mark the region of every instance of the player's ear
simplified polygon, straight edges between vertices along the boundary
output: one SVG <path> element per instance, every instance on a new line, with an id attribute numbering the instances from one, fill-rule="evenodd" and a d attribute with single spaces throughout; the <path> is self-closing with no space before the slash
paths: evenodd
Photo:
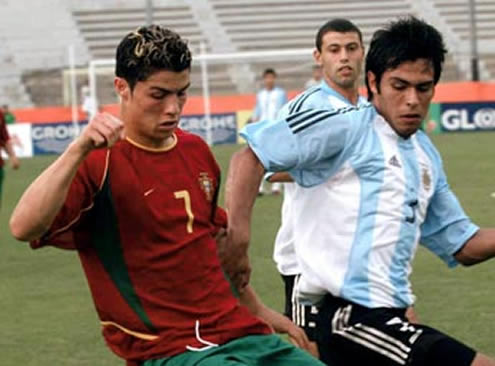
<path id="1" fill-rule="evenodd" d="M 130 94 L 130 89 L 129 85 L 125 79 L 118 77 L 117 76 L 114 80 L 114 84 L 115 90 L 117 94 L 121 100 L 127 100 Z"/>
<path id="2" fill-rule="evenodd" d="M 315 63 L 321 66 L 322 66 L 321 59 L 321 54 L 320 52 L 316 47 L 313 51 L 313 57 L 315 61 Z"/>
<path id="3" fill-rule="evenodd" d="M 376 77 L 374 73 L 372 71 L 368 71 L 367 74 L 368 84 L 372 93 L 374 94 L 378 94 L 378 90 Z"/>

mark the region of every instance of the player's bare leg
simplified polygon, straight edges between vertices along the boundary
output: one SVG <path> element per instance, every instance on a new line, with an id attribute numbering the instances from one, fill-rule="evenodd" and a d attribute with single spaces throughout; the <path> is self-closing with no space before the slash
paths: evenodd
<path id="1" fill-rule="evenodd" d="M 484 355 L 480 353 L 477 353 L 476 356 L 471 365 L 474 366 L 495 366 L 495 360 Z"/>

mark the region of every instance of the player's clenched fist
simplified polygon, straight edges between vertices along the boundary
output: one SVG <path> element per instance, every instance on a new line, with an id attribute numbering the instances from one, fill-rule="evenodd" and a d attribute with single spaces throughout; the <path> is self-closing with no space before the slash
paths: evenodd
<path id="1" fill-rule="evenodd" d="M 104 112 L 96 114 L 82 132 L 78 139 L 78 142 L 84 150 L 89 151 L 96 148 L 109 147 L 119 140 L 123 137 L 123 128 L 124 126 L 122 121 L 109 113 Z"/>

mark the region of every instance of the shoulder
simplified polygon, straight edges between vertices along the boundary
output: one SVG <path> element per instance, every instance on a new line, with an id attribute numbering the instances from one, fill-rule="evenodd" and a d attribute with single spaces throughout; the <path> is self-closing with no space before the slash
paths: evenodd
<path id="1" fill-rule="evenodd" d="M 199 148 L 205 148 L 209 150 L 209 148 L 206 142 L 201 137 L 197 135 L 181 129 L 177 128 L 175 132 L 176 135 L 178 140 L 178 144 L 180 144 L 184 145 L 188 147 L 193 146 Z"/>
<path id="2" fill-rule="evenodd" d="M 322 89 L 318 84 L 302 92 L 296 96 L 289 102 L 288 107 L 289 112 L 292 113 L 298 112 L 304 109 L 310 108 L 314 108 L 318 107 L 317 101 L 320 101 L 322 97 Z"/>
<path id="3" fill-rule="evenodd" d="M 178 140 L 176 147 L 188 154 L 188 156 L 195 156 L 199 160 L 206 159 L 215 161 L 212 153 L 210 147 L 203 138 L 197 135 L 183 130 L 178 128 L 175 132 Z"/>
<path id="4" fill-rule="evenodd" d="M 437 162 L 441 162 L 441 157 L 439 151 L 438 151 L 433 143 L 426 133 L 421 130 L 418 130 L 415 135 L 416 140 L 421 148 L 432 158 Z"/>
<path id="5" fill-rule="evenodd" d="M 110 165 L 110 153 L 113 148 L 111 149 L 99 149 L 91 151 L 88 155 L 83 161 L 79 167 L 76 176 L 77 180 L 81 181 L 86 182 L 85 184 L 94 188 L 95 192 L 101 188 L 104 180 L 107 175 L 108 169 Z"/>
<path id="6" fill-rule="evenodd" d="M 90 152 L 84 161 L 85 163 L 90 165 L 94 168 L 97 169 L 101 167 L 104 167 L 108 158 L 110 154 L 110 151 L 119 151 L 115 148 L 111 148 L 113 149 L 96 149 Z"/>
<path id="7" fill-rule="evenodd" d="M 122 143 L 118 143 L 110 149 L 104 148 L 106 149 L 96 149 L 90 152 L 86 158 L 84 162 L 90 165 L 92 169 L 97 170 L 104 169 L 108 162 L 110 155 L 119 152 L 120 149 L 117 147 Z"/>

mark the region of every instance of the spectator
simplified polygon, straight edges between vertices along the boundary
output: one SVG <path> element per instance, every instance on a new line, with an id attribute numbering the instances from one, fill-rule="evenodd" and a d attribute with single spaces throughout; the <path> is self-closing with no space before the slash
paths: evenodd
<path id="1" fill-rule="evenodd" d="M 11 124 L 15 123 L 16 119 L 15 115 L 10 110 L 8 105 L 4 105 L 3 108 L 3 112 L 6 125 L 7 124 Z"/>
<path id="2" fill-rule="evenodd" d="M 263 88 L 256 94 L 256 103 L 251 120 L 251 122 L 274 119 L 282 107 L 288 100 L 285 90 L 280 87 L 276 86 L 276 81 L 277 75 L 274 69 L 270 68 L 266 68 L 262 74 Z M 271 185 L 271 190 L 272 194 L 279 194 L 281 191 L 281 183 L 277 182 Z M 265 192 L 263 180 L 259 187 L 259 195 L 263 195 Z"/>
<path id="3" fill-rule="evenodd" d="M 317 64 L 316 64 L 312 66 L 312 77 L 308 80 L 307 80 L 305 84 L 305 88 L 307 89 L 320 83 L 323 76 L 322 67 L 321 65 Z"/>

